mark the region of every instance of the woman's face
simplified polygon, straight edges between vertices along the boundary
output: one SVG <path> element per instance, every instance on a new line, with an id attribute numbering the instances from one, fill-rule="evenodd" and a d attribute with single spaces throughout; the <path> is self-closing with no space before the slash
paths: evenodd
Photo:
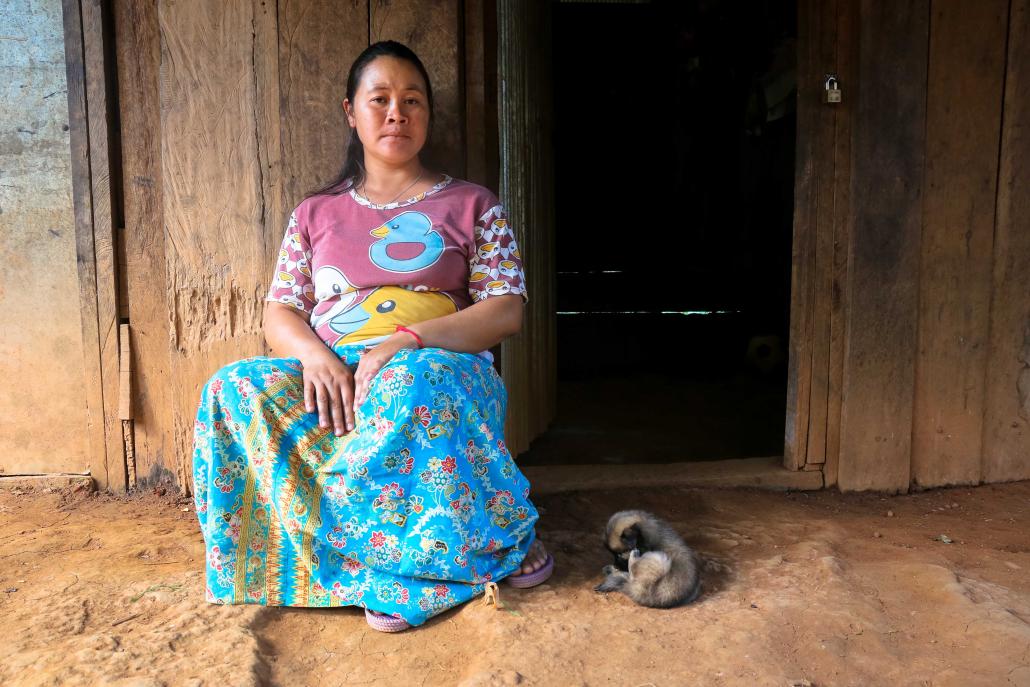
<path id="1" fill-rule="evenodd" d="M 363 145 L 366 157 L 372 156 L 391 166 L 402 165 L 416 157 L 426 141 L 430 114 L 425 84 L 417 68 L 408 61 L 384 55 L 373 60 L 364 69 L 353 100 L 345 99 L 343 103 L 349 125 L 355 129 Z"/>

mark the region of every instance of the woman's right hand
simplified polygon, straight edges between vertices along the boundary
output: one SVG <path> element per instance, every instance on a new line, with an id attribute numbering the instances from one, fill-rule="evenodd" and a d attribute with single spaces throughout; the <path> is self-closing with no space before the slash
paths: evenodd
<path id="1" fill-rule="evenodd" d="M 355 425 L 353 402 L 355 385 L 352 372 L 334 352 L 327 348 L 324 352 L 320 351 L 307 359 L 301 359 L 304 390 L 305 408 L 307 412 L 318 412 L 320 426 L 326 428 L 332 425 L 337 437 L 353 430 Z"/>

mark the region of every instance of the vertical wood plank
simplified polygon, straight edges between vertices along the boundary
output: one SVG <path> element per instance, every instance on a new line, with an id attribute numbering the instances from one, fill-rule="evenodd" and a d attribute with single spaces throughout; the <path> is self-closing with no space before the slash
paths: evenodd
<path id="1" fill-rule="evenodd" d="M 543 319 L 542 330 L 537 333 L 540 343 L 534 367 L 537 377 L 539 411 L 533 438 L 545 432 L 557 414 L 557 232 L 555 201 L 554 133 L 553 70 L 553 5 L 541 5 L 544 27 L 542 31 L 545 46 L 538 74 L 538 99 L 541 104 L 541 118 L 539 124 L 541 167 L 538 171 L 540 195 L 537 207 L 540 212 L 541 240 L 538 251 L 542 261 L 538 264 L 541 276 L 538 286 L 538 298 L 542 296 L 547 300 L 539 311 Z"/>
<path id="2" fill-rule="evenodd" d="M 829 400 L 829 382 L 830 326 L 834 252 L 833 245 L 834 200 L 835 122 L 839 107 L 823 103 L 825 72 L 836 70 L 837 22 L 837 2 L 819 2 L 811 9 L 815 23 L 811 49 L 816 55 L 816 63 L 810 66 L 806 101 L 808 106 L 815 108 L 812 137 L 815 141 L 812 180 L 810 188 L 813 197 L 810 203 L 814 213 L 807 230 L 815 233 L 815 247 L 813 277 L 811 345 L 811 388 L 809 396 L 809 424 L 805 457 L 805 465 L 822 464 L 826 459 L 827 407 Z"/>
<path id="3" fill-rule="evenodd" d="M 546 5 L 504 1 L 498 4 L 498 45 L 501 163 L 500 198 L 507 206 L 523 255 L 530 298 L 522 331 L 502 344 L 501 368 L 509 393 L 509 412 L 505 438 L 514 456 L 527 449 L 531 440 L 544 430 L 553 417 L 555 406 L 555 363 L 553 171 L 550 155 L 551 103 L 550 92 L 550 8 Z M 533 39 L 543 46 L 533 52 L 523 49 Z"/>
<path id="4" fill-rule="evenodd" d="M 171 396 L 168 384 L 170 375 L 169 314 L 166 267 L 160 148 L 161 130 L 159 89 L 160 37 L 156 4 L 145 0 L 117 0 L 114 4 L 122 156 L 127 292 L 134 364 L 133 428 L 137 483 L 155 483 L 175 465 Z"/>
<path id="5" fill-rule="evenodd" d="M 535 237 L 534 266 L 536 307 L 532 309 L 536 318 L 532 334 L 531 365 L 531 399 L 530 408 L 533 412 L 530 441 L 545 431 L 556 413 L 556 327 L 556 239 L 554 205 L 554 149 L 551 136 L 553 129 L 552 80 L 552 48 L 551 11 L 549 5 L 541 3 L 536 6 L 535 33 L 538 37 L 539 49 L 532 51 L 532 92 L 530 97 L 532 118 L 529 129 L 533 136 L 532 146 L 535 156 L 532 172 L 534 213 L 532 231 Z"/>
<path id="6" fill-rule="evenodd" d="M 288 14 L 287 3 L 271 2 L 264 0 L 252 0 L 254 16 L 254 73 L 256 96 L 256 140 L 261 191 L 261 222 L 264 239 L 265 280 L 262 285 L 269 283 L 290 211 L 286 205 L 292 201 L 287 197 L 281 125 L 283 105 L 280 70 L 283 50 L 281 43 L 280 9 Z M 262 334 L 263 353 L 270 356 L 273 352 Z M 293 151 L 295 157 L 301 157 L 311 150 Z M 299 129 L 303 120 L 299 119 L 295 122 L 289 119 L 288 129 L 296 122 Z M 263 314 L 264 302 L 259 305 Z M 330 148 L 322 154 L 330 154 Z M 340 137 L 344 132 L 337 130 Z"/>
<path id="7" fill-rule="evenodd" d="M 161 2 L 158 14 L 162 48 L 160 88 L 162 145 L 161 153 L 171 347 L 171 390 L 176 479 L 187 490 L 192 476 L 192 429 L 201 388 L 214 371 L 233 360 L 264 353 L 261 320 L 264 292 L 270 270 L 264 224 L 262 168 L 259 151 L 260 91 L 254 58 L 257 15 L 250 3 L 225 3 L 210 1 L 199 3 Z"/>
<path id="8" fill-rule="evenodd" d="M 108 94 L 106 42 L 110 37 L 105 28 L 105 4 L 99 0 L 82 0 L 81 5 L 85 58 L 86 96 L 89 137 L 90 177 L 92 201 L 92 215 L 97 284 L 97 315 L 104 403 L 104 431 L 107 448 L 106 474 L 107 487 L 125 492 L 127 484 L 122 427 L 118 414 L 119 390 L 119 357 L 117 245 L 111 177 L 112 162 L 110 158 L 114 115 Z"/>
<path id="9" fill-rule="evenodd" d="M 62 5 L 65 42 L 69 112 L 69 127 L 73 201 L 84 362 L 89 440 L 90 473 L 102 490 L 111 487 L 107 472 L 107 444 L 105 432 L 102 363 L 98 318 L 96 261 L 94 247 L 92 199 L 86 93 L 85 56 L 83 41 L 82 15 L 79 0 L 63 0 Z"/>
<path id="10" fill-rule="evenodd" d="M 849 297 L 838 484 L 842 490 L 878 489 L 904 492 L 909 485 L 913 402 L 914 361 L 917 338 L 918 266 L 924 157 L 929 0 L 891 6 L 865 0 L 860 5 L 858 68 L 860 79 L 853 128 L 854 159 L 851 191 L 853 215 L 848 293 Z"/>
<path id="11" fill-rule="evenodd" d="M 795 219 L 792 246 L 791 296 L 784 457 L 785 468 L 796 470 L 804 466 L 808 452 L 808 436 L 810 427 L 813 351 L 813 326 L 817 221 L 816 210 L 818 174 L 820 136 L 823 132 L 819 125 L 821 92 L 818 88 L 819 46 L 818 35 L 819 3 L 814 0 L 804 0 L 798 7 L 798 95 L 796 161 L 794 196 Z"/>
<path id="12" fill-rule="evenodd" d="M 833 266 L 830 299 L 830 326 L 826 448 L 826 460 L 823 466 L 824 486 L 836 486 L 839 461 L 841 412 L 846 331 L 847 273 L 850 220 L 850 199 L 852 123 L 857 80 L 856 57 L 858 17 L 858 0 L 837 0 L 836 58 L 837 72 L 844 92 L 843 101 L 836 107 L 834 143 L 833 250 Z"/>
<path id="13" fill-rule="evenodd" d="M 368 45 L 368 2 L 347 3 L 345 10 L 334 0 L 281 0 L 278 7 L 279 41 L 278 89 L 280 94 L 281 144 L 285 200 L 279 217 L 269 212 L 269 219 L 280 224 L 271 255 L 277 252 L 289 213 L 309 191 L 327 182 L 340 170 L 350 133 L 342 107 L 346 92 L 348 71 L 352 62 Z"/>
<path id="14" fill-rule="evenodd" d="M 120 324 L 119 330 L 120 365 L 119 384 L 119 402 L 118 419 L 123 420 L 131 420 L 133 416 L 132 387 L 131 346 L 129 324 Z"/>
<path id="15" fill-rule="evenodd" d="M 986 384 L 983 459 L 983 479 L 989 483 L 1030 478 L 1030 329 L 1030 171 L 1030 0 L 1011 0 L 1007 64 L 1004 99 L 995 234 L 993 282 Z"/>
<path id="16" fill-rule="evenodd" d="M 526 187 L 527 150 L 524 139 L 526 125 L 525 72 L 527 68 L 522 45 L 527 22 L 526 7 L 512 0 L 498 0 L 498 98 L 501 116 L 499 123 L 501 158 L 499 197 L 507 208 L 512 227 L 527 260 L 533 249 L 533 241 L 526 233 L 529 208 Z M 529 447 L 528 405 L 529 401 L 527 335 L 532 313 L 528 311 L 522 332 L 502 343 L 501 371 L 508 390 L 508 413 L 505 430 L 505 439 L 511 453 L 516 456 Z M 527 289 L 533 289 L 533 276 L 527 271 Z M 529 292 L 530 304 L 534 303 L 534 293 Z"/>
<path id="17" fill-rule="evenodd" d="M 465 81 L 465 179 L 486 186 L 488 161 L 487 140 L 488 121 L 485 116 L 487 93 L 486 54 L 489 49 L 485 33 L 486 0 L 465 0 L 464 5 L 464 65 L 462 70 Z"/>
<path id="18" fill-rule="evenodd" d="M 426 162 L 454 176 L 465 177 L 464 84 L 461 76 L 463 41 L 461 3 L 457 0 L 370 0 L 370 43 L 385 40 L 396 40 L 410 47 L 421 59 L 432 80 L 434 99 L 434 120 L 432 132 L 424 152 Z"/>
<path id="19" fill-rule="evenodd" d="M 992 258 L 1008 0 L 967 3 L 933 0 L 932 5 L 927 102 L 927 132 L 920 276 L 919 345 L 917 354 L 912 457 L 912 482 L 924 487 L 978 483 L 981 477 L 982 424 L 990 299 Z"/>
<path id="20" fill-rule="evenodd" d="M 850 31 L 850 26 L 840 20 L 848 5 L 846 0 L 835 2 L 804 2 L 799 8 L 799 37 L 798 156 L 795 189 L 795 217 L 788 395 L 784 462 L 789 469 L 817 469 L 838 445 L 841 354 L 839 318 L 840 310 L 838 281 L 841 256 L 847 253 L 838 249 L 840 217 L 847 211 L 840 204 L 841 169 L 850 165 L 849 141 L 840 139 L 848 133 L 842 126 L 848 115 L 850 96 L 839 106 L 824 103 L 824 81 L 826 73 L 835 72 L 848 86 L 848 75 L 841 71 L 846 65 L 840 53 L 841 30 Z"/>
<path id="21" fill-rule="evenodd" d="M 76 222 L 76 244 L 82 312 L 83 338 L 87 372 L 87 399 L 91 438 L 91 474 L 100 488 L 124 491 L 127 487 L 121 427 L 118 417 L 118 317 L 115 242 L 108 150 L 111 128 L 106 88 L 103 17 L 99 0 L 71 0 L 63 3 L 69 96 L 74 202 Z"/>

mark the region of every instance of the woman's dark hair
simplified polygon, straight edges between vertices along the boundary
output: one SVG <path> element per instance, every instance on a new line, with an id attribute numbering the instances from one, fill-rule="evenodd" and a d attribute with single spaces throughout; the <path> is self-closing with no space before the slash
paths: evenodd
<path id="1" fill-rule="evenodd" d="M 414 65 L 421 75 L 426 87 L 426 94 L 429 110 L 429 134 L 432 130 L 433 116 L 434 110 L 432 88 L 428 73 L 418 56 L 409 48 L 398 42 L 389 40 L 377 42 L 368 46 L 355 60 L 351 66 L 347 81 L 346 98 L 353 103 L 358 85 L 366 67 L 378 57 L 387 56 L 405 60 Z M 352 130 L 349 143 L 345 152 L 343 166 L 333 180 L 321 187 L 309 193 L 308 197 L 319 195 L 337 195 L 363 181 L 366 173 L 364 166 L 364 149 L 356 130 Z M 351 179 L 351 184 L 345 183 Z"/>

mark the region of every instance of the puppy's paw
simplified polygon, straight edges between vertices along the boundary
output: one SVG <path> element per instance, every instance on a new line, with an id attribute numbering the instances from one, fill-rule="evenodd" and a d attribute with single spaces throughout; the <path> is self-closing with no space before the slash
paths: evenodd
<path id="1" fill-rule="evenodd" d="M 610 565 L 605 567 L 604 571 L 606 576 L 604 581 L 596 587 L 594 591 L 603 592 L 619 591 L 629 580 L 628 574 L 617 569 Z"/>
<path id="2" fill-rule="evenodd" d="M 602 574 L 606 576 L 606 577 L 614 573 L 618 570 L 614 565 L 605 565 L 602 570 Z"/>
<path id="3" fill-rule="evenodd" d="M 639 549 L 633 549 L 629 554 L 629 560 L 631 563 L 640 558 L 641 557 L 641 553 Z"/>

